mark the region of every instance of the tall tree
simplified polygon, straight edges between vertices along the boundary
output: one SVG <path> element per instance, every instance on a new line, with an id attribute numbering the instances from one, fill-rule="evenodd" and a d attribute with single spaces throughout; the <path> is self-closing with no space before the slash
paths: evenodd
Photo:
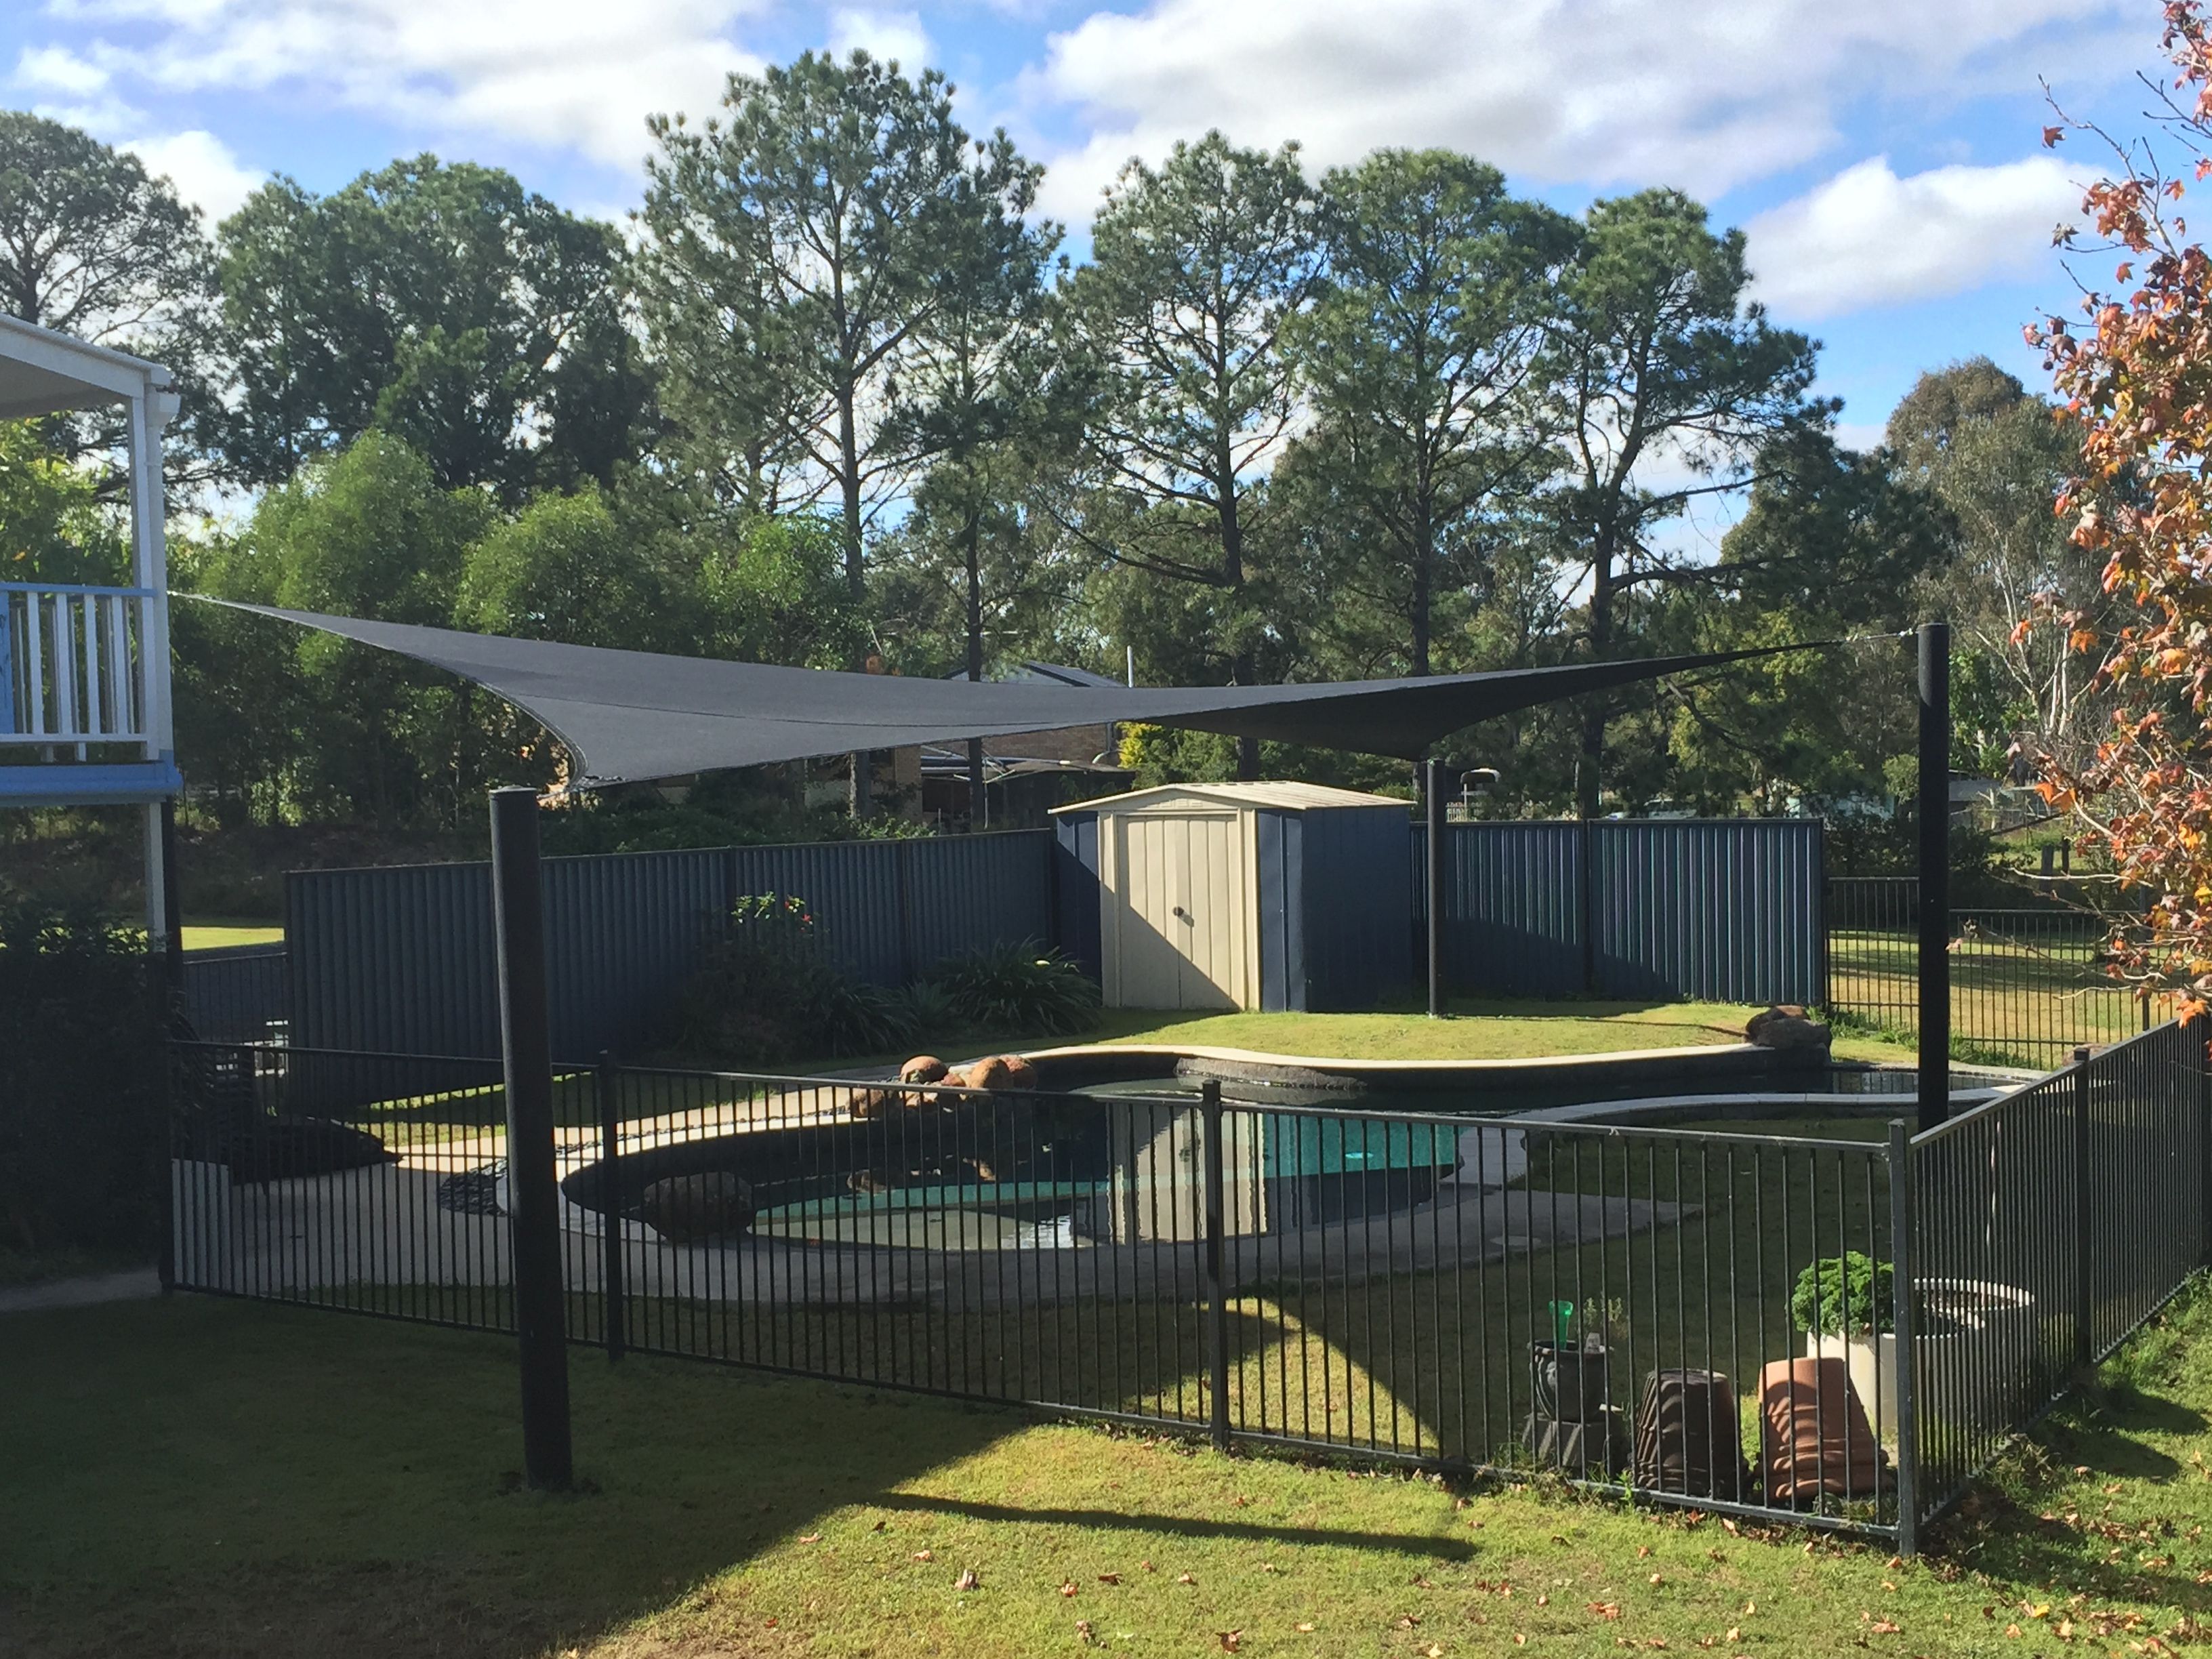
<path id="1" fill-rule="evenodd" d="M 2099 559 L 2073 544 L 2050 507 L 2078 463 L 2078 439 L 2048 404 L 1986 358 L 1976 358 L 1924 374 L 1893 412 L 1886 431 L 1896 465 L 1948 509 L 1954 532 L 1951 559 L 1923 588 L 1931 610 L 1954 621 L 1970 660 L 1961 678 L 1985 678 L 1998 696 L 1978 766 L 2002 765 L 2011 744 L 2033 754 L 2062 753 L 2078 764 L 2094 743 L 2104 702 L 2094 693 L 2094 676 L 2053 630 L 2024 628 L 2042 605 L 2053 601 L 2102 627 L 2115 608 L 2102 589 Z"/>
<path id="2" fill-rule="evenodd" d="M 1500 496 L 1549 472 L 1549 429 L 1537 371 L 1555 307 L 1557 270 L 1571 246 L 1571 224 L 1543 208 L 1511 200 L 1497 170 L 1449 151 L 1382 150 L 1322 179 L 1321 221 L 1328 275 L 1292 337 L 1317 423 L 1300 455 L 1343 512 L 1333 568 L 1333 608 L 1380 612 L 1396 635 L 1394 668 L 1418 676 L 1430 673 L 1437 605 L 1479 580 L 1484 544 L 1476 520 L 1498 514 Z"/>
<path id="3" fill-rule="evenodd" d="M 1285 332 L 1310 297 L 1321 270 L 1313 197 L 1291 145 L 1274 153 L 1237 148 L 1216 131 L 1195 143 L 1179 143 L 1158 170 L 1133 160 L 1111 187 L 1093 228 L 1094 259 L 1064 284 L 1062 315 L 1086 392 L 1085 475 L 1091 489 L 1079 531 L 1092 546 L 1127 570 L 1198 587 L 1212 597 L 1212 654 L 1236 684 L 1257 681 L 1265 621 L 1253 593 L 1266 473 L 1279 456 L 1299 410 Z M 1239 742 L 1239 775 L 1257 775 L 1258 744 Z"/>
<path id="4" fill-rule="evenodd" d="M 950 568 L 957 577 L 963 665 L 969 680 L 981 681 L 987 666 L 986 617 L 1025 596 L 1034 540 L 1020 505 L 1024 449 L 1033 455 L 1038 447 L 1015 442 L 1024 414 L 1037 416 L 1036 331 L 1043 313 L 1043 273 L 1061 234 L 1058 225 L 1026 222 L 1043 169 L 1022 160 L 1002 134 L 976 147 L 947 219 L 940 262 L 941 299 L 917 330 L 891 426 L 914 453 L 930 458 L 914 495 L 915 516 L 905 540 L 925 569 Z M 984 744 L 973 738 L 968 743 L 971 823 L 980 823 L 984 794 Z"/>
<path id="5" fill-rule="evenodd" d="M 1559 397 L 1567 462 L 1564 487 L 1554 494 L 1561 557 L 1580 568 L 1587 595 L 1583 632 L 1589 655 L 1604 660 L 1626 647 L 1623 604 L 1643 589 L 1696 573 L 1693 565 L 1671 554 L 1658 533 L 1696 500 L 1743 489 L 1759 476 L 1754 463 L 1778 435 L 1832 421 L 1835 405 L 1809 397 L 1817 345 L 1801 334 L 1771 327 L 1760 306 L 1744 298 L 1748 278 L 1741 232 L 1711 233 L 1704 207 L 1674 191 L 1656 190 L 1592 204 L 1562 290 L 1563 311 L 1547 368 Z M 1601 695 L 1584 700 L 1576 794 L 1584 817 L 1599 812 L 1608 726 L 1618 704 Z"/>
<path id="6" fill-rule="evenodd" d="M 206 319 L 214 287 L 214 257 L 198 210 L 181 202 L 168 179 L 150 175 L 137 157 L 106 145 L 82 131 L 25 112 L 0 110 L 0 311 L 28 322 L 148 357 L 171 368 L 185 402 L 185 435 L 198 438 L 210 407 Z M 90 417 L 52 431 L 67 453 L 117 448 L 124 440 L 117 420 Z M 174 482 L 189 484 L 200 476 L 199 455 L 177 445 L 169 457 Z M 124 474 L 118 466 L 103 481 L 104 494 L 120 491 Z"/>
<path id="7" fill-rule="evenodd" d="M 224 327 L 238 380 L 225 444 L 235 472 L 249 483 L 280 483 L 307 459 L 338 449 L 373 427 L 398 436 L 428 460 L 442 487 L 483 484 L 514 501 L 536 487 L 610 480 L 617 465 L 635 453 L 650 389 L 626 322 L 627 281 L 620 239 L 611 227 L 568 214 L 502 171 L 423 155 L 363 176 L 322 198 L 282 177 L 257 191 L 222 228 Z"/>
<path id="8" fill-rule="evenodd" d="M 951 84 L 935 70 L 911 79 L 858 51 L 844 62 L 812 52 L 760 77 L 732 75 L 722 100 L 726 117 L 697 128 L 665 117 L 651 124 L 662 153 L 651 162 L 645 224 L 672 232 L 655 252 L 665 270 L 720 307 L 719 317 L 694 307 L 669 314 L 666 350 L 705 353 L 686 335 L 716 327 L 793 377 L 807 395 L 782 410 L 799 446 L 839 507 L 847 578 L 856 602 L 864 590 L 866 532 L 875 510 L 900 484 L 911 457 L 885 421 L 916 332 L 950 296 L 945 270 L 957 209 L 975 185 L 965 164 L 969 137 L 952 117 Z M 1006 191 L 1033 188 L 1033 176 L 1001 137 L 990 149 L 1006 161 L 1000 183 Z"/>

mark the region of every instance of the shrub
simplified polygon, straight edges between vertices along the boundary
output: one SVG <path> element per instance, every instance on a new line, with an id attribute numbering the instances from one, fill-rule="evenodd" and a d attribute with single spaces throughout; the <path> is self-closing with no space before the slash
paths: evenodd
<path id="1" fill-rule="evenodd" d="M 94 916 L 20 905 L 0 910 L 0 1247 L 45 1252 L 69 1248 L 152 1250 L 158 1231 L 164 1056 L 143 935 Z"/>
<path id="2" fill-rule="evenodd" d="M 1030 940 L 984 947 L 941 962 L 927 978 L 964 1024 L 982 1030 L 1019 1034 L 1066 1035 L 1090 1030 L 1096 1024 L 1100 1004 L 1099 988 L 1066 957 Z"/>
<path id="3" fill-rule="evenodd" d="M 858 982 L 829 958 L 820 942 L 811 909 L 802 898 L 781 894 L 744 896 L 734 903 L 723 934 L 708 946 L 678 1001 L 676 1040 L 686 1051 L 738 1066 L 770 1066 L 808 1058 L 848 1055 L 896 1048 L 913 1029 L 909 1001 L 901 994 Z"/>
<path id="4" fill-rule="evenodd" d="M 1893 1267 L 1856 1251 L 1847 1251 L 1839 1258 L 1821 1258 L 1801 1272 L 1791 1296 L 1790 1310 L 1795 1328 L 1821 1335 L 1863 1335 L 1891 1329 L 1893 1324 Z"/>

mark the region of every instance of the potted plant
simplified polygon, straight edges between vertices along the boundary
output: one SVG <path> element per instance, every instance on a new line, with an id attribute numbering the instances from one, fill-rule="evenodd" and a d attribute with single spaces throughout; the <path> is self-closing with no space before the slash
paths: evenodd
<path id="1" fill-rule="evenodd" d="M 1601 1420 L 1609 1399 L 1608 1336 L 1623 1315 L 1618 1298 L 1585 1308 L 1578 1313 L 1575 1304 L 1562 1301 L 1549 1304 L 1554 1324 L 1554 1337 L 1531 1343 L 1532 1375 L 1536 1416 L 1560 1422 L 1587 1423 Z"/>
<path id="2" fill-rule="evenodd" d="M 1840 1256 L 1819 1258 L 1798 1274 L 1790 1302 L 1793 1325 L 1806 1334 L 1806 1355 L 1810 1358 L 1841 1358 L 1846 1362 L 1850 1381 L 1878 1435 L 1896 1421 L 1899 1378 L 1894 1338 L 1894 1282 L 1892 1264 L 1848 1250 Z"/>

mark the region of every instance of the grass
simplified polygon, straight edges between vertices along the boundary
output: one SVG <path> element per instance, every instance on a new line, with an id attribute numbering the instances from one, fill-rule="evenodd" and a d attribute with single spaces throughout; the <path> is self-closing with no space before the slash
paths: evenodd
<path id="1" fill-rule="evenodd" d="M 2013 939 L 1990 929 L 1958 939 L 1950 955 L 1954 1058 L 1997 1064 L 2053 1066 L 2064 1062 L 2074 1045 L 2116 1042 L 2142 1030 L 2142 1010 L 2129 988 L 2106 977 L 2098 961 L 2098 939 L 2079 927 L 2045 930 L 2045 937 Z M 1913 1023 L 1917 995 L 1917 939 L 1907 932 L 1867 929 L 1832 932 L 1830 1000 L 1871 1029 L 1887 1024 L 1907 1035 Z M 1853 1042 L 1879 1041 L 1869 1034 Z M 2166 1017 L 2154 1006 L 2153 1020 Z"/>
<path id="2" fill-rule="evenodd" d="M 185 922 L 182 929 L 184 951 L 190 951 L 284 942 L 283 925 L 256 921 L 224 918 L 204 918 Z"/>
<path id="3" fill-rule="evenodd" d="M 1034 1048 L 1080 1042 L 1237 1048 L 1283 1054 L 1361 1060 L 1486 1060 L 1741 1043 L 1753 1006 L 1708 1002 L 1459 999 L 1450 1003 L 1451 1018 L 1436 1021 L 1414 1010 L 1364 1013 L 1236 1012 L 1217 1013 L 1117 1009 L 1103 1010 L 1096 1029 L 1072 1038 L 951 1035 L 891 1053 L 802 1063 L 787 1069 L 800 1072 L 842 1071 L 869 1064 L 894 1063 L 911 1053 L 936 1052 L 949 1059 L 989 1051 L 992 1042 L 1006 1048 Z M 1833 1050 L 1839 1058 L 1895 1061 L 1897 1048 L 1876 1037 L 1838 1032 Z"/>
<path id="4" fill-rule="evenodd" d="M 1063 1650 L 1302 1655 L 1613 1654 L 1622 1644 L 1749 1655 L 1998 1655 L 2038 1649 L 2163 1652 L 2204 1630 L 2212 1502 L 2212 1322 L 2199 1299 L 2108 1368 L 2095 1398 L 2052 1421 L 1917 1563 L 1893 1564 L 1878 1550 L 1637 1512 L 1543 1488 L 1477 1490 L 1239 1456 L 910 1396 L 884 1395 L 674 1361 L 572 1359 L 580 1493 L 552 1498 L 519 1491 L 512 1346 L 505 1340 L 247 1304 L 179 1299 L 10 1317 L 0 1360 L 13 1448 L 0 1469 L 0 1644 L 24 1659 L 88 1654 L 643 1656 L 1024 1656 Z"/>

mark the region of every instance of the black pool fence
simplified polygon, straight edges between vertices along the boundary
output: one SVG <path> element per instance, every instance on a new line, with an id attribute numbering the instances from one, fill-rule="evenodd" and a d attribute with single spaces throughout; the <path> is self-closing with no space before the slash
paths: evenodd
<path id="1" fill-rule="evenodd" d="M 2094 915 L 2058 906 L 1954 907 L 1948 922 L 1953 1050 L 1959 1058 L 1990 1064 L 2046 1066 L 2061 1063 L 2077 1046 L 2107 1043 L 2146 1029 L 2165 1012 L 2105 971 L 2106 925 Z M 1911 877 L 1832 878 L 1826 884 L 1826 1007 L 1864 1027 L 1908 1036 L 1917 1030 L 1918 883 Z"/>
<path id="2" fill-rule="evenodd" d="M 564 1294 L 571 1341 L 1202 1432 L 1223 1446 L 1275 1447 L 1446 1469 L 1544 1471 L 1646 1500 L 1880 1536 L 1906 1550 L 2005 1442 L 2168 1297 L 2205 1258 L 2212 1182 L 2202 1033 L 2168 1024 L 1920 1134 L 1839 1104 L 1807 1135 L 1391 1111 L 1170 1080 L 1068 1093 L 592 1066 L 561 1071 L 553 1095 Z M 172 1237 L 176 1285 L 499 1332 L 513 1329 L 504 1096 L 497 1062 L 204 1042 L 181 1046 Z"/>

